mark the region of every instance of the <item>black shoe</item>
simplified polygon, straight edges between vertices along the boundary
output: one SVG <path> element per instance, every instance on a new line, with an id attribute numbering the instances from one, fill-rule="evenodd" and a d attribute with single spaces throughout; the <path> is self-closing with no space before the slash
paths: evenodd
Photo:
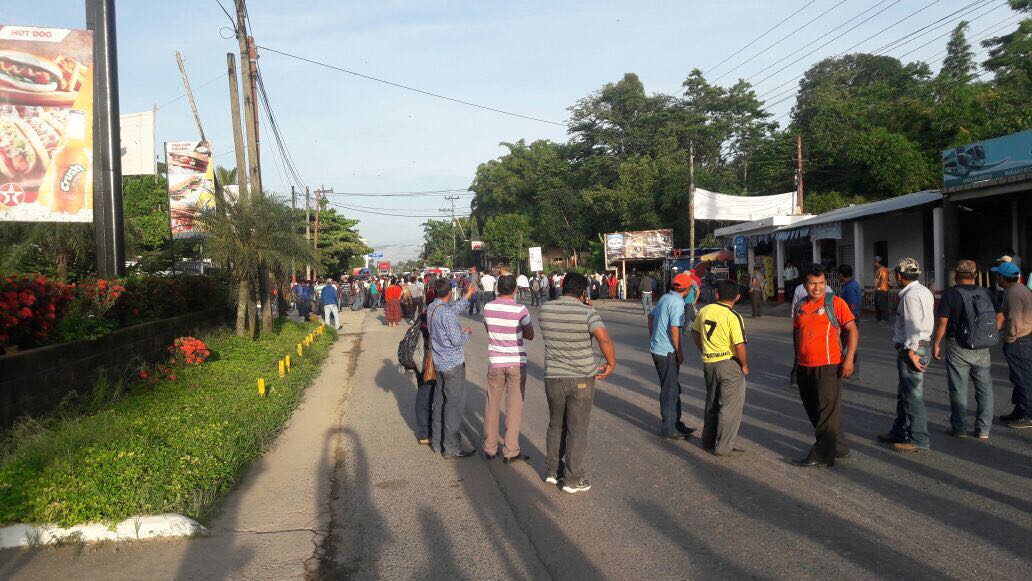
<path id="1" fill-rule="evenodd" d="M 455 454 L 451 455 L 445 454 L 444 457 L 446 459 L 458 459 L 472 457 L 477 453 L 473 450 L 462 450 Z"/>
<path id="2" fill-rule="evenodd" d="M 957 438 L 967 438 L 968 434 L 963 430 L 958 430 L 952 427 L 950 427 L 944 432 L 948 435 Z"/>
<path id="3" fill-rule="evenodd" d="M 1009 414 L 999 416 L 999 421 L 1004 423 L 1012 421 L 1018 420 L 1024 417 L 1024 414 L 1018 413 L 1016 409 Z"/>
<path id="4" fill-rule="evenodd" d="M 793 461 L 792 464 L 799 467 L 816 468 L 823 467 L 827 467 L 828 465 L 815 459 L 807 457 L 803 459 Z"/>
<path id="5" fill-rule="evenodd" d="M 1007 427 L 1014 429 L 1027 429 L 1032 428 L 1032 418 L 1025 417 L 1023 418 L 1014 420 L 1007 423 Z"/>
<path id="6" fill-rule="evenodd" d="M 523 454 L 519 454 L 511 457 L 503 457 L 503 462 L 506 464 L 510 464 L 518 462 L 525 461 L 524 462 L 529 460 L 529 456 Z"/>
<path id="7" fill-rule="evenodd" d="M 661 437 L 666 440 L 677 441 L 681 441 L 689 439 L 689 434 L 679 433 L 675 434 L 661 434 Z"/>
<path id="8" fill-rule="evenodd" d="M 714 451 L 712 452 L 715 456 L 722 457 L 740 456 L 747 452 L 743 449 L 737 448 L 733 448 L 730 453 L 718 453 Z"/>
<path id="9" fill-rule="evenodd" d="M 497 456 L 497 454 L 487 454 L 486 451 L 484 455 L 486 460 L 494 460 Z"/>
<path id="10" fill-rule="evenodd" d="M 681 433 L 687 435 L 693 434 L 696 430 L 696 428 L 692 428 L 687 426 L 682 422 L 677 422 L 676 429 Z"/>
<path id="11" fill-rule="evenodd" d="M 886 443 L 896 443 L 900 441 L 899 439 L 895 437 L 892 433 L 883 433 L 877 435 L 876 438 L 879 442 Z"/>

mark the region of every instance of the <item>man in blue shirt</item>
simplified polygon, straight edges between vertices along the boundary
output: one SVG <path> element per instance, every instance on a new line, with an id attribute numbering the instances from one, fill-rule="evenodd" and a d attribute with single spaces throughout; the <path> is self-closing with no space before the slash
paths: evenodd
<path id="1" fill-rule="evenodd" d="M 329 327 L 331 315 L 334 321 L 334 328 L 340 330 L 341 326 L 339 308 L 337 302 L 337 288 L 332 278 L 327 278 L 326 283 L 321 290 L 321 296 L 324 312 L 324 323 Z"/>
<path id="2" fill-rule="evenodd" d="M 436 299 L 427 309 L 427 318 L 433 362 L 436 372 L 436 386 L 433 398 L 433 426 L 431 447 L 434 452 L 442 453 L 446 459 L 471 457 L 476 451 L 462 448 L 460 431 L 469 387 L 466 377 L 464 357 L 464 347 L 472 333 L 472 327 L 462 327 L 458 315 L 461 310 L 468 309 L 470 296 L 476 291 L 476 285 L 468 285 L 464 296 L 457 301 L 452 298 L 453 280 L 438 278 L 433 282 Z"/>
<path id="3" fill-rule="evenodd" d="M 666 439 L 685 439 L 695 430 L 686 426 L 681 420 L 681 403 L 680 399 L 681 387 L 678 380 L 679 368 L 684 359 L 681 347 L 681 328 L 684 324 L 685 307 L 693 288 L 693 280 L 689 274 L 681 273 L 674 277 L 671 284 L 672 290 L 662 297 L 648 316 L 650 339 L 650 351 L 660 379 L 660 409 L 662 422 L 661 436 Z"/>
<path id="4" fill-rule="evenodd" d="M 855 323 L 859 328 L 860 320 L 860 315 L 862 311 L 862 288 L 859 282 L 855 280 L 852 266 L 847 264 L 843 264 L 838 267 L 838 271 L 840 286 L 839 298 L 846 302 L 855 318 Z M 855 382 L 859 377 L 859 353 L 854 354 L 854 371 L 852 378 Z"/>

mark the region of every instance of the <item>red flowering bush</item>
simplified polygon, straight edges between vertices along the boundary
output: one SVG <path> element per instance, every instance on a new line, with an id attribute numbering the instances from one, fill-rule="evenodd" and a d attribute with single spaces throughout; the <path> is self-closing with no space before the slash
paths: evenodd
<path id="1" fill-rule="evenodd" d="M 172 360 L 173 365 L 199 365 L 205 362 L 209 358 L 211 354 L 204 342 L 199 339 L 190 336 L 177 338 L 169 349 L 172 354 Z"/>
<path id="2" fill-rule="evenodd" d="M 58 282 L 50 281 L 39 275 L 16 275 L 0 279 L 0 354 L 4 353 L 5 347 L 13 345 L 23 349 L 45 344 L 54 332 L 57 323 L 64 314 L 73 296 L 73 288 Z"/>

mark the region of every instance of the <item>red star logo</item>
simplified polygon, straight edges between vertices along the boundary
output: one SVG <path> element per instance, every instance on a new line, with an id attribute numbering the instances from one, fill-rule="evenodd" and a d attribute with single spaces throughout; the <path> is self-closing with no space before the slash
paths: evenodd
<path id="1" fill-rule="evenodd" d="M 0 185 L 0 204 L 10 207 L 16 206 L 24 202 L 25 198 L 24 190 L 16 183 L 11 182 Z"/>

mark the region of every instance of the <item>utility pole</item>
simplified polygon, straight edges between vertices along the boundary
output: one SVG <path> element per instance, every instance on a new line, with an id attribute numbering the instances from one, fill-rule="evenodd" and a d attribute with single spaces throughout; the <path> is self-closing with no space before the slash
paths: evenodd
<path id="1" fill-rule="evenodd" d="M 248 176 L 251 190 L 261 194 L 262 188 L 258 149 L 257 103 L 255 101 L 255 82 L 254 65 L 256 61 L 256 57 L 250 42 L 251 38 L 247 36 L 244 0 L 235 0 L 237 23 L 237 35 L 240 51 L 241 65 L 243 76 L 244 113 L 248 156 Z"/>
<path id="2" fill-rule="evenodd" d="M 797 214 L 804 214 L 803 207 L 803 170 L 802 147 L 802 141 L 801 134 L 797 134 L 797 204 Z"/>
<path id="3" fill-rule="evenodd" d="M 241 119 L 239 89 L 236 67 L 236 61 L 232 53 L 227 53 L 227 74 L 229 82 L 229 88 L 231 103 L 232 127 L 233 132 L 238 186 L 238 197 L 237 204 L 246 204 L 248 197 L 247 183 L 248 179 L 248 174 L 245 153 L 245 147 Z"/>
<path id="4" fill-rule="evenodd" d="M 292 232 L 296 233 L 296 224 L 293 223 L 296 219 L 296 192 L 295 187 L 292 183 L 291 188 L 291 220 Z M 294 260 L 292 257 L 291 264 L 291 278 L 292 282 L 296 282 L 296 265 Z"/>
<path id="5" fill-rule="evenodd" d="M 191 109 L 198 128 L 201 141 L 207 141 L 199 115 L 192 90 L 182 57 L 180 52 L 176 50 L 176 58 Z"/>
<path id="6" fill-rule="evenodd" d="M 451 202 L 451 208 L 450 208 L 453 232 L 452 240 L 453 244 L 453 248 L 451 266 L 453 270 L 456 268 L 456 260 L 457 254 L 456 237 L 455 233 L 456 229 L 455 205 L 455 201 L 459 199 L 459 196 L 454 195 L 444 197 Z"/>
<path id="7" fill-rule="evenodd" d="M 310 193 L 309 189 L 306 185 L 305 200 L 306 206 L 306 216 L 305 237 L 306 241 L 311 239 Z M 310 264 L 306 266 L 306 280 L 311 280 L 312 276 L 312 267 Z"/>
<path id="8" fill-rule="evenodd" d="M 125 275 L 124 234 L 120 140 L 120 119 L 115 6 L 115 0 L 86 0 L 85 4 L 88 29 L 94 33 L 93 55 L 94 59 L 94 94 L 95 118 L 93 130 L 94 170 L 93 189 L 94 205 L 93 209 L 97 260 L 97 274 L 102 277 L 119 277 Z"/>
<path id="9" fill-rule="evenodd" d="M 317 251 L 318 247 L 319 219 L 322 195 L 325 194 L 333 193 L 333 189 L 326 190 L 324 185 L 322 185 L 319 190 L 316 190 L 316 202 L 315 221 L 314 234 L 313 249 Z"/>
<path id="10" fill-rule="evenodd" d="M 689 171 L 690 182 L 689 187 L 689 202 L 688 206 L 690 226 L 689 229 L 689 245 L 690 249 L 689 260 L 689 268 L 693 268 L 695 260 L 695 178 L 694 151 L 694 141 L 691 141 L 689 151 L 690 166 Z"/>

